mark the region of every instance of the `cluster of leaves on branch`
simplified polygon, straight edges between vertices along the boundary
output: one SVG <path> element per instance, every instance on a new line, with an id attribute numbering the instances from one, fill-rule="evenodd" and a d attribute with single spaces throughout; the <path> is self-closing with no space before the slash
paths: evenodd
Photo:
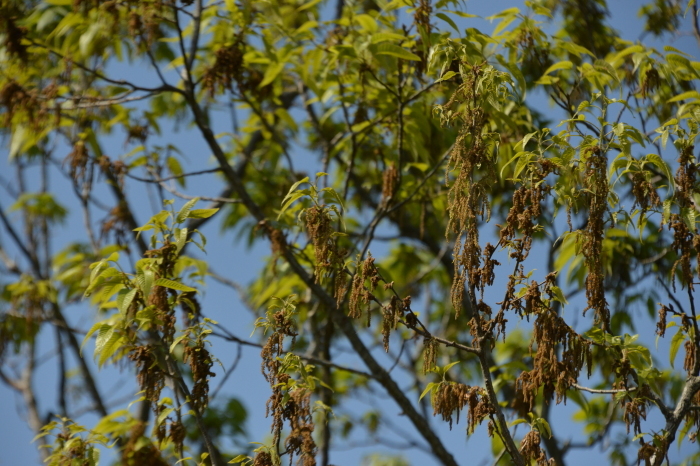
<path id="1" fill-rule="evenodd" d="M 658 0 L 640 7 L 642 38 L 634 43 L 616 33 L 603 0 L 538 0 L 495 13 L 484 23 L 460 0 L 280 0 L 260 1 L 0 0 L 0 131 L 5 138 L 11 175 L 0 176 L 0 380 L 21 395 L 44 458 L 50 465 L 97 464 L 101 445 L 115 450 L 121 464 L 330 465 L 340 449 L 360 439 L 426 451 L 438 464 L 457 465 L 457 454 L 440 433 L 465 419 L 467 436 L 485 430 L 496 464 L 567 464 L 579 449 L 604 445 L 610 464 L 660 464 L 696 439 L 700 425 L 700 333 L 695 296 L 700 276 L 700 168 L 696 146 L 700 131 L 700 65 L 689 46 L 655 46 L 687 27 L 700 44 L 696 1 Z M 263 377 L 271 393 L 265 408 L 272 424 L 268 438 L 247 438 L 241 401 L 218 402 L 222 386 L 242 396 L 255 374 L 235 375 L 243 346 L 259 347 Z M 111 403 L 87 350 L 94 342 L 93 359 L 99 369 L 119 368 L 133 377 L 136 408 Z M 54 343 L 59 395 L 53 409 L 38 403 L 39 349 Z M 561 403 L 575 403 L 582 434 L 572 439 L 559 431 Z M 206 280 L 240 296 L 240 306 L 222 306 L 203 298 Z M 188 251 L 207 242 L 198 230 L 216 221 L 222 232 L 203 257 Z M 242 263 L 232 244 L 271 252 L 255 266 Z M 263 330 L 259 340 L 238 335 L 246 321 Z M 77 423 L 85 412 L 95 412 L 101 420 L 89 428 Z M 95 325 L 85 332 L 77 315 L 87 310 Z M 684 449 L 677 460 L 691 465 L 699 456 Z M 400 426 L 390 415 L 389 404 L 403 414 Z M 682 346 L 685 354 L 682 368 L 675 363 Z M 247 284 L 234 281 L 241 268 Z"/>

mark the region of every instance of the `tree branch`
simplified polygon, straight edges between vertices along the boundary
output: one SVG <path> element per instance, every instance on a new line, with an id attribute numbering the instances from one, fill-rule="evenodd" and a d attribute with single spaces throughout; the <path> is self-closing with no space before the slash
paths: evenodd
<path id="1" fill-rule="evenodd" d="M 281 253 L 292 269 L 330 311 L 337 324 L 348 339 L 356 352 L 365 363 L 373 376 L 387 391 L 401 408 L 419 432 L 430 445 L 434 454 L 444 465 L 457 466 L 457 462 L 444 446 L 439 438 L 433 431 L 425 419 L 418 412 L 392 378 L 376 360 L 369 351 L 355 331 L 354 325 L 350 320 L 337 306 L 335 299 L 331 296 L 311 277 L 303 266 L 299 263 L 288 245 L 280 243 Z M 250 196 L 237 173 L 230 165 L 213 132 L 208 125 L 196 98 L 191 90 L 185 94 L 188 102 L 193 113 L 196 124 L 221 167 L 225 176 L 248 210 L 258 222 L 269 237 L 274 230 L 268 225 L 266 217 L 260 208 Z"/>

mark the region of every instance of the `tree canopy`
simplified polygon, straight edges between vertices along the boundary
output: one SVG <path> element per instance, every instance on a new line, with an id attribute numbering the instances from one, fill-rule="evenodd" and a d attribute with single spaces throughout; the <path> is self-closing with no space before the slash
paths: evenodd
<path id="1" fill-rule="evenodd" d="M 627 38 L 611 20 L 606 0 L 534 0 L 479 16 L 461 0 L 157 0 L 1 0 L 0 5 L 0 129 L 7 154 L 0 177 L 0 381 L 17 395 L 43 460 L 49 465 L 344 465 L 355 447 L 370 465 L 436 464 L 567 465 L 594 451 L 612 465 L 698 464 L 696 438 L 700 425 L 700 339 L 694 287 L 700 284 L 700 167 L 695 146 L 700 130 L 699 10 L 694 0 L 655 0 L 638 6 L 639 37 Z M 250 435 L 250 423 L 265 424 L 263 435 Z"/>

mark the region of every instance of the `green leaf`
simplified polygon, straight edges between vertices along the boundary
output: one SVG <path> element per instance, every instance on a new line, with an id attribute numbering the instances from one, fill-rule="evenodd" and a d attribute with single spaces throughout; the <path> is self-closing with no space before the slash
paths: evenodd
<path id="1" fill-rule="evenodd" d="M 100 456 L 100 452 L 98 448 L 92 447 L 91 446 L 88 453 L 89 461 L 89 466 L 97 466 L 99 463 Z"/>
<path id="2" fill-rule="evenodd" d="M 551 286 L 550 289 L 554 295 L 554 299 L 564 305 L 567 305 L 568 303 L 561 289 L 557 286 Z"/>
<path id="3" fill-rule="evenodd" d="M 99 322 L 94 324 L 86 334 L 82 341 L 80 351 L 81 349 L 81 354 L 86 343 L 95 332 L 105 326 L 108 328 L 112 327 L 102 322 Z"/>
<path id="4" fill-rule="evenodd" d="M 533 423 L 537 428 L 540 433 L 547 438 L 551 438 L 552 436 L 551 428 L 549 424 L 546 419 L 542 418 L 536 418 L 533 422 Z"/>
<path id="5" fill-rule="evenodd" d="M 210 217 L 220 210 L 219 208 L 211 208 L 209 209 L 195 209 L 189 212 L 187 218 L 197 218 L 201 219 Z"/>
<path id="6" fill-rule="evenodd" d="M 475 14 L 465 13 L 467 12 L 456 10 L 443 10 L 448 13 L 465 18 L 479 18 L 479 16 Z"/>
<path id="7" fill-rule="evenodd" d="M 551 85 L 559 82 L 559 77 L 547 76 L 546 75 L 539 78 L 536 82 L 536 84 L 543 85 Z"/>
<path id="8" fill-rule="evenodd" d="M 309 182 L 310 178 L 308 176 L 304 178 L 303 179 L 296 182 L 292 185 L 289 191 L 285 197 L 282 202 L 283 205 L 289 197 L 295 192 L 300 184 Z"/>
<path id="9" fill-rule="evenodd" d="M 268 85 L 273 82 L 276 78 L 283 70 L 285 66 L 285 62 L 283 61 L 273 63 L 267 68 L 265 73 L 264 78 L 260 83 L 258 87 L 262 88 Z"/>
<path id="10" fill-rule="evenodd" d="M 98 262 L 91 264 L 92 271 L 90 276 L 89 283 L 93 282 L 101 272 L 104 267 L 106 266 L 107 262 L 106 260 L 102 260 Z"/>
<path id="11" fill-rule="evenodd" d="M 564 60 L 554 64 L 548 68 L 547 69 L 544 73 L 545 76 L 552 72 L 552 71 L 563 70 L 569 70 L 574 67 L 574 64 L 572 63 L 568 60 Z"/>
<path id="12" fill-rule="evenodd" d="M 646 156 L 644 159 L 654 165 L 663 172 L 664 176 L 670 181 L 674 180 L 673 174 L 670 165 L 657 154 L 651 153 Z"/>
<path id="13" fill-rule="evenodd" d="M 172 354 L 176 346 L 181 343 L 184 339 L 188 337 L 188 333 L 184 333 L 173 340 L 173 341 L 169 348 L 169 352 Z"/>
<path id="14" fill-rule="evenodd" d="M 412 6 L 412 2 L 409 0 L 392 0 L 392 1 L 388 3 L 383 7 L 383 11 L 387 12 L 392 11 L 399 8 L 408 6 Z"/>
<path id="15" fill-rule="evenodd" d="M 591 340 L 596 343 L 601 344 L 605 344 L 605 334 L 602 329 L 596 328 L 592 328 L 592 329 L 584 333 L 583 336 Z"/>
<path id="16" fill-rule="evenodd" d="M 407 40 L 405 36 L 399 34 L 387 32 L 377 32 L 372 35 L 371 42 L 372 44 L 376 44 L 387 41 L 402 41 Z"/>
<path id="17" fill-rule="evenodd" d="M 417 61 L 421 61 L 420 57 L 405 49 L 396 45 L 389 43 L 382 43 L 377 46 L 377 55 L 388 55 L 407 60 Z"/>
<path id="18" fill-rule="evenodd" d="M 689 59 L 684 56 L 677 54 L 668 54 L 666 57 L 667 62 L 675 67 L 679 68 L 683 68 L 689 72 L 700 78 L 700 76 L 695 69 Z"/>
<path id="19" fill-rule="evenodd" d="M 371 33 L 377 32 L 378 27 L 377 22 L 371 15 L 367 14 L 360 14 L 353 17 L 353 20 L 357 22 L 363 29 Z"/>
<path id="20" fill-rule="evenodd" d="M 626 48 L 615 54 L 610 60 L 611 63 L 616 64 L 618 60 L 628 55 L 635 53 L 643 52 L 646 49 L 642 46 L 637 44 L 638 45 L 633 45 Z"/>
<path id="21" fill-rule="evenodd" d="M 524 152 L 529 141 L 529 140 L 537 134 L 537 131 L 526 134 L 520 142 L 520 147 Z"/>
<path id="22" fill-rule="evenodd" d="M 296 11 L 299 12 L 309 9 L 321 2 L 323 0 L 312 0 L 308 2 L 299 7 Z"/>
<path id="23" fill-rule="evenodd" d="M 122 289 L 123 293 L 121 291 L 117 299 L 117 306 L 120 313 L 125 316 L 135 296 L 138 291 L 139 290 L 135 288 L 128 291 Z"/>
<path id="24" fill-rule="evenodd" d="M 631 364 L 635 369 L 640 370 L 646 369 L 652 365 L 652 360 L 650 350 L 644 346 L 639 345 L 626 348 L 627 355 L 629 359 Z"/>
<path id="25" fill-rule="evenodd" d="M 328 187 L 327 188 L 323 188 L 321 191 L 328 194 L 332 200 L 334 202 L 338 204 L 341 208 L 342 209 L 344 209 L 344 206 L 342 198 L 338 192 L 335 189 Z"/>
<path id="26" fill-rule="evenodd" d="M 678 437 L 677 435 L 678 443 L 678 451 L 680 451 L 683 440 L 686 438 L 690 430 L 695 424 L 693 421 L 693 417 L 689 415 L 686 419 L 683 426 L 680 430 Z"/>
<path id="27" fill-rule="evenodd" d="M 228 464 L 235 464 L 240 463 L 248 459 L 249 459 L 249 457 L 243 454 L 240 454 L 228 462 Z"/>
<path id="28" fill-rule="evenodd" d="M 442 368 L 442 373 L 444 374 L 451 368 L 456 365 L 460 363 L 460 361 L 456 361 L 451 363 L 450 363 Z"/>
<path id="29" fill-rule="evenodd" d="M 458 74 L 457 72 L 453 71 L 448 71 L 444 73 L 444 75 L 435 81 L 436 83 L 444 81 L 449 79 L 453 77 Z"/>
<path id="30" fill-rule="evenodd" d="M 520 13 L 520 9 L 517 7 L 513 7 L 506 9 L 494 15 L 486 17 L 486 19 L 491 20 L 506 17 L 510 17 L 515 16 Z"/>
<path id="31" fill-rule="evenodd" d="M 124 336 L 119 332 L 110 332 L 108 339 L 103 343 L 99 352 L 98 366 L 101 367 L 108 360 L 123 346 Z M 96 348 L 96 354 L 98 353 Z"/>
<path id="32" fill-rule="evenodd" d="M 170 156 L 166 161 L 168 168 L 173 175 L 176 176 L 175 180 L 181 187 L 185 187 L 186 183 L 186 177 L 182 176 L 184 172 L 180 163 L 176 157 Z"/>
<path id="33" fill-rule="evenodd" d="M 286 201 L 283 205 L 277 218 L 277 220 L 279 220 L 286 210 L 297 200 L 302 197 L 306 195 L 306 193 L 299 191 L 295 193 L 291 195 L 292 196 L 287 199 L 285 197 Z"/>
<path id="34" fill-rule="evenodd" d="M 690 231 L 694 231 L 696 228 L 696 211 L 694 207 L 689 208 L 681 208 L 681 214 L 684 221 L 688 227 Z"/>
<path id="35" fill-rule="evenodd" d="M 109 267 L 105 269 L 100 271 L 99 275 L 92 280 L 87 288 L 84 293 L 84 297 L 89 297 L 95 289 L 104 286 L 114 286 L 117 284 L 113 279 L 116 277 L 121 277 L 123 274 L 113 267 Z M 94 270 L 98 270 L 97 268 Z"/>
<path id="36" fill-rule="evenodd" d="M 183 223 L 188 217 L 194 205 L 198 202 L 199 198 L 197 197 L 184 204 L 178 213 L 175 219 L 175 223 L 178 224 Z M 206 210 L 208 209 L 203 209 Z"/>
<path id="37" fill-rule="evenodd" d="M 584 54 L 592 57 L 596 56 L 590 51 L 584 47 L 576 44 L 572 42 L 562 42 L 558 45 L 562 48 L 580 58 Z"/>
<path id="38" fill-rule="evenodd" d="M 515 15 L 507 17 L 504 17 L 494 29 L 492 36 L 495 37 L 497 36 L 505 29 L 516 19 Z"/>
<path id="39" fill-rule="evenodd" d="M 681 100 L 700 99 L 700 94 L 699 92 L 695 90 L 691 90 L 680 94 L 675 96 L 667 101 L 667 103 L 671 103 L 681 101 Z"/>
<path id="40" fill-rule="evenodd" d="M 432 389 L 440 384 L 436 383 L 432 382 L 434 383 L 429 383 L 421 394 L 419 398 L 419 401 L 423 399 Z"/>
<path id="41" fill-rule="evenodd" d="M 166 419 L 170 414 L 174 412 L 174 408 L 164 408 L 158 415 L 155 421 L 155 426 L 160 426 Z"/>
<path id="42" fill-rule="evenodd" d="M 674 368 L 674 364 L 676 356 L 681 345 L 686 339 L 686 336 L 681 327 L 679 327 L 678 331 L 672 338 L 670 345 L 669 359 L 671 367 Z"/>
<path id="43" fill-rule="evenodd" d="M 662 48 L 667 52 L 674 52 L 685 56 L 689 56 L 688 54 L 680 50 L 669 45 L 666 45 Z"/>
<path id="44" fill-rule="evenodd" d="M 664 224 L 669 222 L 671 213 L 672 201 L 672 199 L 665 199 L 663 203 L 663 210 L 662 221 Z"/>
<path id="45" fill-rule="evenodd" d="M 620 81 L 614 68 L 607 61 L 603 60 L 595 60 L 594 64 L 594 68 L 598 71 L 605 73 L 609 76 L 619 85 Z"/>
<path id="46" fill-rule="evenodd" d="M 448 16 L 443 13 L 437 13 L 435 16 L 439 18 L 447 23 L 459 34 L 460 31 L 455 22 Z"/>
<path id="47" fill-rule="evenodd" d="M 179 232 L 176 243 L 176 254 L 179 254 L 186 243 L 188 235 L 188 228 L 182 228 Z"/>
<path id="48" fill-rule="evenodd" d="M 185 285 L 181 283 L 168 279 L 162 278 L 158 278 L 160 279 L 155 280 L 154 285 L 176 290 L 180 291 L 191 292 L 196 292 L 196 289 Z"/>

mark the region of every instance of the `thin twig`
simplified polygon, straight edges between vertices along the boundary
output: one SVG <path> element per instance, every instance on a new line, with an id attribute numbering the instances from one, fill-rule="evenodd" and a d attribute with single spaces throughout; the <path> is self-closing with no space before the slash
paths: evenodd
<path id="1" fill-rule="evenodd" d="M 198 47 L 199 38 L 201 26 L 202 0 L 195 0 L 195 9 L 192 15 L 193 26 L 193 34 L 192 39 L 190 45 L 190 52 L 189 57 L 184 57 L 186 61 L 186 65 L 189 71 L 191 77 L 191 72 L 194 62 L 196 58 L 196 54 Z"/>
<path id="2" fill-rule="evenodd" d="M 238 204 L 242 202 L 238 199 L 217 197 L 200 196 L 195 196 L 187 195 L 178 191 L 174 188 L 164 183 L 162 183 L 159 185 L 170 193 L 179 198 L 187 200 L 197 199 L 207 201 L 214 202 L 220 204 Z"/>
<path id="3" fill-rule="evenodd" d="M 136 91 L 139 91 L 155 93 L 163 91 L 168 91 L 183 94 L 182 90 L 170 85 L 159 86 L 154 88 L 139 86 L 125 80 L 121 80 L 111 79 L 98 71 L 87 66 L 79 62 L 70 59 L 71 64 L 81 69 L 106 82 L 121 86 L 126 86 Z M 33 45 L 44 49 L 62 59 L 68 59 L 66 56 L 52 49 L 48 46 L 37 42 L 28 38 L 24 38 L 27 40 Z"/>
<path id="4" fill-rule="evenodd" d="M 237 352 L 236 357 L 230 367 L 225 373 L 218 386 L 209 397 L 209 401 L 210 403 L 215 399 L 217 395 L 228 379 L 235 370 L 241 359 L 242 355 L 242 345 L 238 343 L 237 348 Z"/>
<path id="5" fill-rule="evenodd" d="M 575 383 L 575 384 L 570 385 L 578 390 L 590 393 L 597 394 L 613 394 L 633 392 L 638 390 L 638 387 L 631 387 L 627 389 L 595 389 L 579 385 Z"/>
<path id="6" fill-rule="evenodd" d="M 21 251 L 24 256 L 29 260 L 33 269 L 37 272 L 41 271 L 39 265 L 34 255 L 30 253 L 27 247 L 21 240 L 12 225 L 7 218 L 4 213 L 4 208 L 0 204 L 0 219 L 8 232 L 14 241 L 16 245 Z"/>

